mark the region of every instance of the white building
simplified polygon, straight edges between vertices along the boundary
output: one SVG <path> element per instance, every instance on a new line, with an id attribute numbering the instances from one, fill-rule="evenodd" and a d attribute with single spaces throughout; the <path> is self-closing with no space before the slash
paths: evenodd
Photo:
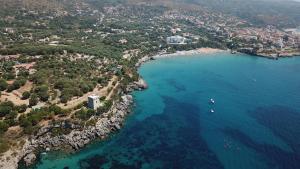
<path id="1" fill-rule="evenodd" d="M 176 36 L 167 37 L 167 43 L 170 44 L 186 44 L 186 38 L 178 35 Z"/>
<path id="2" fill-rule="evenodd" d="M 97 110 L 101 105 L 100 101 L 100 97 L 96 95 L 90 95 L 92 96 L 88 96 L 88 108 L 95 110 Z"/>

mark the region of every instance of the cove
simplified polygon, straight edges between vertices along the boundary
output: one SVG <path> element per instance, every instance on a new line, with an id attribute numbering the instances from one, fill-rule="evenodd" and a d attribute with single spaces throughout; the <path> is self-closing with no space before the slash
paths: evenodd
<path id="1" fill-rule="evenodd" d="M 62 152 L 52 152 L 40 156 L 40 161 L 31 168 L 44 169 L 155 169 L 252 169 L 270 169 L 274 168 L 283 169 L 291 169 L 300 168 L 300 94 L 300 57 L 287 58 L 272 60 L 240 54 L 233 55 L 226 52 L 221 53 L 174 57 L 158 59 L 144 64 L 139 71 L 148 84 L 150 89 L 134 93 L 135 104 L 133 112 L 127 119 L 123 128 L 104 141 L 96 142 L 73 154 L 66 154 Z M 210 98 L 215 99 L 215 104 L 210 104 Z"/>

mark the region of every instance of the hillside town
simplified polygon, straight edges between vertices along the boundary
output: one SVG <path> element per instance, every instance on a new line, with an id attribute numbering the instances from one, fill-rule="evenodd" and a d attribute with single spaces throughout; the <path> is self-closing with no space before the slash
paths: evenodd
<path id="1" fill-rule="evenodd" d="M 217 15 L 216 16 L 208 13 L 203 15 L 198 15 L 197 17 L 182 13 L 178 11 L 172 11 L 164 15 L 165 18 L 170 19 L 182 19 L 187 20 L 195 24 L 199 28 L 205 29 L 212 37 L 217 39 L 226 43 L 228 48 L 232 50 L 237 51 L 244 53 L 256 55 L 271 58 L 284 57 L 295 56 L 299 56 L 300 40 L 300 33 L 297 32 L 297 29 L 280 30 L 275 27 L 270 25 L 264 28 L 257 27 L 243 20 L 228 16 L 225 16 L 221 14 Z M 197 35 L 194 35 L 190 33 L 182 33 L 188 38 L 198 39 Z M 172 28 L 172 33 L 181 33 L 181 27 Z"/>

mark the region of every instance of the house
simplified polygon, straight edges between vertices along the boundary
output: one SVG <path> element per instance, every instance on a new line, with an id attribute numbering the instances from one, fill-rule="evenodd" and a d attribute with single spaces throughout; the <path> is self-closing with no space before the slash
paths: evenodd
<path id="1" fill-rule="evenodd" d="M 88 108 L 95 110 L 97 110 L 101 105 L 100 101 L 100 97 L 96 95 L 90 95 L 92 96 L 88 96 Z"/>
<path id="2" fill-rule="evenodd" d="M 15 33 L 15 29 L 13 28 L 5 28 L 4 30 L 6 33 L 13 34 Z"/>
<path id="3" fill-rule="evenodd" d="M 186 44 L 186 40 L 188 40 L 184 37 L 178 35 L 176 36 L 167 37 L 167 43 L 170 44 Z"/>

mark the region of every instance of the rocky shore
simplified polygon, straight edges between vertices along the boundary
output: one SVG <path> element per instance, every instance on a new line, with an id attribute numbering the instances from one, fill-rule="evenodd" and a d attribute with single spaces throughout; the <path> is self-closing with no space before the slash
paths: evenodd
<path id="1" fill-rule="evenodd" d="M 258 53 L 255 55 L 262 57 L 264 57 L 272 59 L 277 59 L 283 57 L 289 57 L 300 56 L 300 52 L 293 52 L 287 53 L 284 52 L 280 53 L 276 53 L 270 54 L 262 53 Z"/>
<path id="2" fill-rule="evenodd" d="M 144 63 L 154 59 L 153 56 L 145 56 L 140 59 L 138 61 L 135 65 L 137 67 L 139 67 Z"/>
<path id="3" fill-rule="evenodd" d="M 37 154 L 45 151 L 60 150 L 62 149 L 75 151 L 80 149 L 92 141 L 96 139 L 102 139 L 106 138 L 109 134 L 122 128 L 122 126 L 127 115 L 131 112 L 131 108 L 133 103 L 133 99 L 132 95 L 128 94 L 122 95 L 120 100 L 115 102 L 109 111 L 105 113 L 98 117 L 93 117 L 97 124 L 90 126 L 86 126 L 84 127 L 78 124 L 70 124 L 66 122 L 62 122 L 58 124 L 52 124 L 45 126 L 40 129 L 36 135 L 26 138 L 23 146 L 16 151 L 10 150 L 3 154 L 2 159 L 0 162 L 0 168 L 11 169 L 17 169 L 20 162 L 25 164 L 27 166 L 31 165 L 35 162 L 37 158 Z M 139 80 L 128 85 L 126 89 L 125 93 L 130 93 L 135 90 L 143 90 L 148 87 L 145 81 L 140 78 Z M 72 131 L 69 133 L 56 136 L 52 136 L 52 132 L 53 128 L 68 129 Z M 153 58 L 146 56 L 138 61 L 135 67 L 139 67 L 143 63 L 148 61 Z"/>
<path id="4" fill-rule="evenodd" d="M 95 126 L 89 126 L 82 128 L 81 126 L 72 124 L 71 125 L 64 123 L 44 127 L 39 130 L 38 134 L 29 140 L 24 147 L 20 156 L 23 157 L 24 162 L 26 166 L 33 164 L 36 159 L 36 154 L 40 149 L 48 151 L 53 150 L 58 150 L 62 148 L 66 149 L 69 148 L 73 150 L 78 150 L 97 138 L 104 138 L 108 136 L 112 132 L 120 129 L 124 121 L 126 115 L 130 112 L 130 108 L 133 102 L 133 99 L 131 95 L 123 95 L 121 101 L 113 105 L 110 111 L 97 118 L 95 117 L 97 121 Z M 56 128 L 65 128 L 67 127 L 73 130 L 67 135 L 51 136 L 51 129 Z"/>
<path id="5" fill-rule="evenodd" d="M 289 57 L 300 56 L 300 51 L 280 51 L 266 52 L 268 53 L 264 52 L 259 52 L 252 49 L 254 48 L 242 48 L 236 51 L 239 51 L 237 52 L 248 54 L 253 56 L 264 57 L 269 59 L 273 59 L 277 60 L 279 58 Z"/>
<path id="6" fill-rule="evenodd" d="M 42 128 L 39 131 L 36 135 L 26 139 L 25 143 L 22 148 L 18 153 L 13 156 L 11 151 L 10 151 L 3 155 L 6 156 L 7 162 L 0 162 L 0 168 L 10 169 L 14 169 L 18 168 L 18 163 L 23 162 L 27 166 L 32 165 L 36 161 L 38 152 L 39 154 L 42 151 L 48 151 L 53 150 L 68 149 L 76 151 L 83 147 L 92 141 L 98 138 L 102 139 L 107 137 L 111 133 L 120 129 L 122 126 L 127 115 L 131 112 L 131 108 L 133 103 L 133 97 L 130 95 L 123 95 L 119 102 L 115 103 L 112 107 L 108 112 L 103 114 L 99 117 L 94 117 L 96 121 L 96 124 L 92 126 L 87 126 L 83 128 L 79 125 L 73 124 L 68 124 L 65 122 L 58 124 L 49 125 Z M 51 130 L 55 128 L 66 128 L 71 129 L 71 133 L 56 136 L 52 136 Z M 143 89 L 146 87 L 141 84 L 138 81 L 137 84 L 132 84 L 136 87 L 133 89 Z"/>

